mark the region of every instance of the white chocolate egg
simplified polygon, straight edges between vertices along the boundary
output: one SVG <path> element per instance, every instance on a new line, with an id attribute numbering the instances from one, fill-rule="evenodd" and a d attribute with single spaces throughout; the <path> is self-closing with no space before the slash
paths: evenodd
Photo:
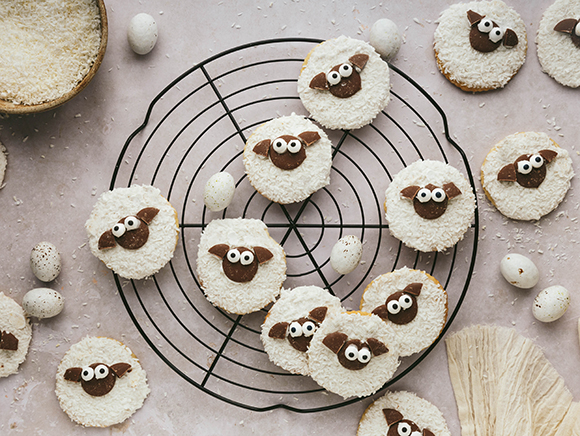
<path id="1" fill-rule="evenodd" d="M 145 13 L 139 13 L 132 18 L 129 25 L 127 36 L 131 49 L 136 53 L 140 55 L 144 55 L 150 52 L 154 47 L 158 38 L 158 27 L 153 17 Z"/>
<path id="2" fill-rule="evenodd" d="M 39 318 L 50 318 L 59 314 L 62 310 L 64 306 L 64 298 L 58 292 L 48 288 L 36 288 L 26 293 L 22 301 L 22 306 L 24 310 L 29 316 L 33 316 Z"/>
<path id="3" fill-rule="evenodd" d="M 542 322 L 551 322 L 556 320 L 563 316 L 570 304 L 570 294 L 568 290 L 562 286 L 558 285 L 554 285 L 543 290 L 535 297 L 532 309 L 533 314 L 536 319 Z"/>
<path id="4" fill-rule="evenodd" d="M 396 24 L 392 20 L 386 19 L 380 19 L 374 23 L 370 30 L 369 41 L 371 45 L 382 57 L 388 60 L 394 57 L 397 53 L 401 44 L 401 38 Z"/>
<path id="5" fill-rule="evenodd" d="M 235 182 L 233 176 L 226 172 L 220 172 L 211 176 L 206 183 L 204 191 L 204 202 L 208 209 L 214 212 L 218 212 L 228 207 L 232 200 L 235 192 Z"/>
<path id="6" fill-rule="evenodd" d="M 335 245 L 333 246 L 330 257 L 330 264 L 335 271 L 340 274 L 347 274 L 351 272 L 359 265 L 362 254 L 362 244 L 359 238 L 353 235 L 346 235 L 337 241 Z"/>
<path id="7" fill-rule="evenodd" d="M 39 243 L 32 249 L 30 257 L 30 264 L 33 274 L 40 280 L 44 282 L 49 282 L 55 279 L 59 274 L 61 270 L 61 257 L 56 247 L 49 242 L 44 241 Z"/>
<path id="8" fill-rule="evenodd" d="M 535 264 L 528 258 L 520 254 L 515 253 L 506 255 L 500 262 L 500 270 L 504 278 L 511 284 L 519 288 L 527 289 L 531 288 L 537 284 L 539 280 L 539 272 Z"/>

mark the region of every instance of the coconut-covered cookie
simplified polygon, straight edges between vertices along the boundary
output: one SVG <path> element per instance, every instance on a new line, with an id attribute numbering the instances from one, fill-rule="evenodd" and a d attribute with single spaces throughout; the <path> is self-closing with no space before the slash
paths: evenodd
<path id="1" fill-rule="evenodd" d="M 236 218 L 211 221 L 203 231 L 198 248 L 197 263 L 198 279 L 207 299 L 213 304 L 231 313 L 246 314 L 259 310 L 275 300 L 279 294 L 286 275 L 286 262 L 284 250 L 269 234 L 266 226 L 261 220 Z"/>
<path id="2" fill-rule="evenodd" d="M 556 0 L 545 12 L 539 24 L 536 39 L 538 58 L 544 72 L 551 76 L 558 82 L 563 85 L 575 88 L 580 86 L 580 49 L 580 0 Z"/>
<path id="3" fill-rule="evenodd" d="M 527 48 L 527 40 L 525 24 L 517 12 L 500 0 L 478 1 L 454 4 L 441 13 L 434 37 L 434 50 L 439 69 L 451 82 L 465 91 L 477 92 L 504 87 L 518 71 L 525 61 Z"/>
<path id="4" fill-rule="evenodd" d="M 560 147 L 543 132 L 521 132 L 506 137 L 490 150 L 481 167 L 481 181 L 485 194 L 501 213 L 510 218 L 520 220 L 536 220 L 555 209 L 563 199 L 570 186 L 570 181 L 574 174 L 572 167 L 572 161 L 567 151 Z"/>
<path id="5" fill-rule="evenodd" d="M 303 286 L 292 289 L 283 289 L 279 298 L 269 311 L 262 326 L 261 339 L 270 360 L 282 368 L 294 373 L 305 375 L 309 375 L 307 351 L 314 334 L 322 322 L 327 318 L 335 315 L 343 310 L 341 304 L 340 299 L 332 295 L 326 290 L 316 286 Z"/>
<path id="6" fill-rule="evenodd" d="M 438 408 L 431 403 L 413 393 L 404 391 L 390 392 L 373 402 L 365 411 L 360 421 L 356 436 L 451 436 L 445 418 Z"/>
<path id="7" fill-rule="evenodd" d="M 65 354 L 57 369 L 56 380 L 56 393 L 61 407 L 73 421 L 88 427 L 105 427 L 123 422 L 142 406 L 150 391 L 146 378 L 146 374 L 139 362 L 128 347 L 113 339 L 102 337 L 87 337 L 72 346 Z"/>
<path id="8" fill-rule="evenodd" d="M 365 312 L 369 312 L 379 316 L 385 322 L 391 325 L 395 333 L 401 356 L 407 356 L 420 351 L 429 346 L 436 340 L 444 326 L 447 318 L 447 294 L 437 280 L 426 272 L 404 268 L 379 276 L 370 283 L 365 290 L 361 302 L 360 309 Z"/>
<path id="9" fill-rule="evenodd" d="M 154 186 L 134 185 L 128 188 L 119 188 L 103 193 L 99 198 L 85 224 L 91 252 L 117 274 L 128 279 L 141 279 L 152 275 L 159 271 L 172 257 L 178 241 L 179 227 L 176 211 Z"/>
<path id="10" fill-rule="evenodd" d="M 298 92 L 302 102 L 313 118 L 325 127 L 331 129 L 356 129 L 370 123 L 388 104 L 390 92 L 389 66 L 381 58 L 371 45 L 363 41 L 343 36 L 318 44 L 306 57 L 298 81 Z"/>
<path id="11" fill-rule="evenodd" d="M 283 204 L 298 202 L 303 200 L 318 190 L 329 184 L 332 161 L 332 149 L 330 140 L 324 131 L 303 116 L 294 114 L 274 119 L 258 127 L 248 140 L 244 149 L 244 164 L 248 178 L 253 187 L 261 194 L 272 201 Z"/>
<path id="12" fill-rule="evenodd" d="M 354 396 L 361 397 L 373 394 L 385 384 L 392 377 L 399 365 L 399 350 L 393 329 L 381 320 L 378 316 L 362 312 L 347 312 L 325 319 L 314 335 L 307 352 L 309 361 L 310 375 L 322 387 L 345 398 Z"/>
<path id="13" fill-rule="evenodd" d="M 475 196 L 470 185 L 458 170 L 443 162 L 430 160 L 415 162 L 402 170 L 395 176 L 386 191 L 385 209 L 387 222 L 392 235 L 410 247 L 424 252 L 441 251 L 454 245 L 463 238 L 474 216 L 475 206 Z"/>
<path id="14" fill-rule="evenodd" d="M 0 378 L 5 377 L 18 372 L 18 367 L 25 359 L 31 339 L 32 333 L 32 328 L 21 306 L 11 298 L 0 292 Z"/>

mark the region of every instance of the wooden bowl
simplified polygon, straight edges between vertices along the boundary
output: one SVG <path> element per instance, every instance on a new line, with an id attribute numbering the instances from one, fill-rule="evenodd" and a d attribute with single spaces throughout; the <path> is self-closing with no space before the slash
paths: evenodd
<path id="1" fill-rule="evenodd" d="M 96 0 L 99 9 L 101 21 L 101 41 L 98 53 L 93 65 L 85 76 L 72 90 L 58 98 L 47 102 L 31 105 L 17 104 L 4 100 L 0 99 L 0 113 L 15 114 L 25 114 L 43 112 L 57 107 L 63 104 L 78 94 L 81 90 L 85 88 L 95 75 L 101 64 L 106 50 L 108 35 L 108 24 L 106 10 L 104 0 Z"/>

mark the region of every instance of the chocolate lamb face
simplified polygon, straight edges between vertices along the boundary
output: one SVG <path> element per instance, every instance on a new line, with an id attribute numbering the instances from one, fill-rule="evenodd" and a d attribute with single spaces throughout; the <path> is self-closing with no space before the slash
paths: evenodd
<path id="1" fill-rule="evenodd" d="M 310 82 L 310 88 L 319 90 L 328 91 L 333 95 L 339 98 L 347 98 L 353 96 L 361 89 L 361 79 L 360 74 L 370 57 L 365 54 L 355 54 L 345 63 L 336 65 L 327 73 L 322 72 L 316 75 Z"/>
<path id="2" fill-rule="evenodd" d="M 516 33 L 511 29 L 506 29 L 500 26 L 495 22 L 484 16 L 477 13 L 470 9 L 467 13 L 467 17 L 471 25 L 471 29 L 469 37 L 471 46 L 478 51 L 486 53 L 494 51 L 503 43 L 504 46 L 510 48 L 515 47 L 518 43 L 518 38 Z"/>
<path id="3" fill-rule="evenodd" d="M 516 182 L 523 187 L 530 188 L 538 188 L 544 180 L 546 175 L 546 164 L 551 162 L 557 155 L 557 151 L 547 150 L 542 150 L 535 154 L 527 154 L 519 156 L 514 162 L 503 167 L 498 173 L 497 180 L 503 182 Z"/>
<path id="4" fill-rule="evenodd" d="M 386 436 L 435 436 L 430 430 L 425 428 L 421 431 L 419 426 L 409 419 L 405 419 L 401 412 L 395 409 L 385 408 L 383 412 L 386 421 L 389 428 Z"/>
<path id="5" fill-rule="evenodd" d="M 321 306 L 314 309 L 305 317 L 289 322 L 280 322 L 273 325 L 268 333 L 269 337 L 277 339 L 287 339 L 291 346 L 295 349 L 302 352 L 306 352 L 310 344 L 313 335 L 319 327 L 321 322 L 325 319 L 327 311 L 327 307 Z"/>
<path id="6" fill-rule="evenodd" d="M 80 382 L 83 389 L 88 395 L 99 397 L 107 394 L 113 389 L 116 379 L 121 377 L 131 371 L 131 365 L 124 363 L 119 363 L 109 366 L 103 363 L 95 363 L 82 368 L 78 367 L 68 368 L 65 372 L 63 379 L 74 382 Z"/>
<path id="7" fill-rule="evenodd" d="M 380 317 L 384 320 L 388 320 L 398 325 L 402 325 L 407 324 L 414 320 L 417 314 L 418 310 L 417 298 L 420 294 L 422 287 L 422 283 L 411 283 L 405 287 L 402 291 L 395 292 L 388 297 L 385 304 L 377 307 L 372 312 Z"/>
<path id="8" fill-rule="evenodd" d="M 435 219 L 440 217 L 446 211 L 448 204 L 448 200 L 456 197 L 462 193 L 453 182 L 444 184 L 442 188 L 429 184 L 422 188 L 420 186 L 414 185 L 404 188 L 401 192 L 402 196 L 413 201 L 413 205 L 416 213 L 423 218 L 428 219 Z"/>
<path id="9" fill-rule="evenodd" d="M 103 233 L 99 239 L 98 246 L 99 250 L 114 248 L 117 244 L 126 249 L 134 250 L 142 247 L 147 242 L 149 235 L 149 225 L 159 212 L 159 209 L 152 207 L 142 209 L 134 216 L 127 216 L 119 220 L 113 228 Z"/>
<path id="10" fill-rule="evenodd" d="M 284 170 L 292 170 L 299 167 L 306 158 L 306 147 L 312 145 L 320 139 L 320 135 L 314 131 L 308 131 L 302 133 L 297 136 L 287 135 L 283 135 L 273 140 L 267 139 L 261 141 L 253 147 L 253 151 L 258 154 L 265 157 L 269 157 L 272 163 L 277 167 Z"/>
<path id="11" fill-rule="evenodd" d="M 266 248 L 257 246 L 252 249 L 244 247 L 237 247 L 231 248 L 226 244 L 218 244 L 211 247 L 208 251 L 212 254 L 218 256 L 222 260 L 222 267 L 225 274 L 229 279 L 235 282 L 242 283 L 248 282 L 252 280 L 257 272 L 260 265 L 270 260 L 273 256 L 272 252 Z"/>
<path id="12" fill-rule="evenodd" d="M 358 339 L 349 339 L 345 333 L 337 332 L 328 334 L 321 342 L 334 353 L 336 354 L 339 362 L 344 368 L 351 370 L 360 370 L 366 367 L 372 358 L 386 353 L 389 351 L 386 345 L 378 339 L 372 338 L 368 338 L 365 342 Z"/>
<path id="13" fill-rule="evenodd" d="M 569 34 L 573 42 L 576 47 L 580 48 L 580 20 L 578 19 L 568 18 L 570 19 L 565 19 L 556 24 L 553 30 L 564 33 Z"/>

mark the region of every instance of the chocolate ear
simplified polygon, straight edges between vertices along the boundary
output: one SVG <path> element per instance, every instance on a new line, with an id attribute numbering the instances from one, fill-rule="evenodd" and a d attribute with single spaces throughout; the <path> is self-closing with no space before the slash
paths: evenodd
<path id="1" fill-rule="evenodd" d="M 305 146 L 309 146 L 316 142 L 321 138 L 318 132 L 312 131 L 309 131 L 301 133 L 297 136 L 307 145 Z"/>
<path id="2" fill-rule="evenodd" d="M 319 323 L 320 323 L 325 319 L 328 309 L 326 306 L 322 306 L 312 309 L 309 313 L 309 318 Z"/>
<path id="3" fill-rule="evenodd" d="M 15 351 L 18 349 L 18 338 L 11 333 L 5 331 L 1 331 L 0 334 L 0 349 L 6 350 Z"/>
<path id="4" fill-rule="evenodd" d="M 230 248 L 229 245 L 225 244 L 218 244 L 209 248 L 208 252 L 217 256 L 221 259 L 223 259 L 226 255 Z"/>
<path id="5" fill-rule="evenodd" d="M 337 354 L 348 338 L 346 334 L 338 332 L 333 332 L 335 333 L 328 334 L 322 341 L 323 344 L 333 352 Z"/>
<path id="6" fill-rule="evenodd" d="M 422 435 L 425 436 L 435 436 L 434 433 L 433 433 L 428 429 L 423 429 Z"/>
<path id="7" fill-rule="evenodd" d="M 388 426 L 390 426 L 400 421 L 404 418 L 403 416 L 398 410 L 394 409 L 387 408 L 382 410 L 385 417 Z"/>
<path id="8" fill-rule="evenodd" d="M 497 179 L 498 181 L 503 182 L 515 182 L 517 179 L 516 171 L 516 167 L 514 163 L 506 165 L 498 172 Z"/>
<path id="9" fill-rule="evenodd" d="M 253 151 L 257 154 L 266 157 L 268 156 L 269 149 L 271 144 L 271 140 L 270 139 L 266 139 L 261 141 L 254 146 Z"/>
<path id="10" fill-rule="evenodd" d="M 115 237 L 114 236 L 111 229 L 109 229 L 100 236 L 98 243 L 98 249 L 100 250 L 114 248 L 116 245 Z"/>
<path id="11" fill-rule="evenodd" d="M 320 90 L 329 90 L 329 86 L 326 78 L 326 74 L 324 72 L 317 74 L 311 81 L 309 85 L 310 88 Z"/>
<path id="12" fill-rule="evenodd" d="M 117 363 L 111 366 L 110 367 L 111 371 L 119 378 L 126 374 L 126 373 L 131 371 L 131 365 L 126 363 Z"/>
<path id="13" fill-rule="evenodd" d="M 68 381 L 76 382 L 80 382 L 81 378 L 82 368 L 78 367 L 72 367 L 74 368 L 69 368 L 65 371 L 64 375 L 64 379 Z"/>
<path id="14" fill-rule="evenodd" d="M 423 284 L 421 283 L 412 283 L 408 285 L 403 289 L 403 292 L 410 294 L 414 296 L 418 296 L 420 295 Z"/>
<path id="15" fill-rule="evenodd" d="M 136 216 L 147 224 L 150 224 L 152 220 L 156 217 L 159 212 L 159 209 L 153 207 L 149 207 L 143 209 L 138 212 Z"/>
<path id="16" fill-rule="evenodd" d="M 366 342 L 369 346 L 374 356 L 378 356 L 386 353 L 389 351 L 385 344 L 379 340 L 374 338 L 368 338 Z"/>
<path id="17" fill-rule="evenodd" d="M 506 29 L 503 39 L 503 45 L 510 48 L 516 46 L 518 43 L 518 38 L 516 32 L 511 29 Z"/>
<path id="18" fill-rule="evenodd" d="M 266 248 L 258 246 L 255 246 L 253 250 L 259 263 L 260 264 L 264 263 L 268 261 L 273 258 L 273 253 L 269 250 Z"/>
<path id="19" fill-rule="evenodd" d="M 445 192 L 448 198 L 451 199 L 461 195 L 461 190 L 452 182 L 443 185 L 443 189 Z"/>
<path id="20" fill-rule="evenodd" d="M 289 323 L 285 322 L 278 322 L 271 327 L 268 336 L 275 339 L 283 339 L 286 337 L 287 329 L 289 325 Z"/>
<path id="21" fill-rule="evenodd" d="M 478 23 L 486 16 L 483 16 L 477 13 L 472 10 L 468 10 L 467 12 L 467 16 L 471 26 Z"/>
<path id="22" fill-rule="evenodd" d="M 356 54 L 349 58 L 349 60 L 353 65 L 361 70 L 364 68 L 369 59 L 369 56 L 365 54 Z"/>
<path id="23" fill-rule="evenodd" d="M 538 153 L 543 159 L 549 163 L 550 162 L 556 157 L 558 153 L 555 151 L 546 149 L 544 150 L 540 150 Z"/>
<path id="24" fill-rule="evenodd" d="M 388 311 L 386 305 L 381 305 L 377 307 L 372 311 L 372 314 L 374 314 L 380 317 L 381 319 L 386 320 L 388 319 Z"/>
<path id="25" fill-rule="evenodd" d="M 415 185 L 411 186 L 409 186 L 400 191 L 402 196 L 409 199 L 414 199 L 417 193 L 420 189 L 420 187 Z"/>
<path id="26" fill-rule="evenodd" d="M 554 28 L 555 31 L 571 34 L 574 30 L 578 20 L 571 18 L 567 19 L 565 19 L 557 23 Z"/>

